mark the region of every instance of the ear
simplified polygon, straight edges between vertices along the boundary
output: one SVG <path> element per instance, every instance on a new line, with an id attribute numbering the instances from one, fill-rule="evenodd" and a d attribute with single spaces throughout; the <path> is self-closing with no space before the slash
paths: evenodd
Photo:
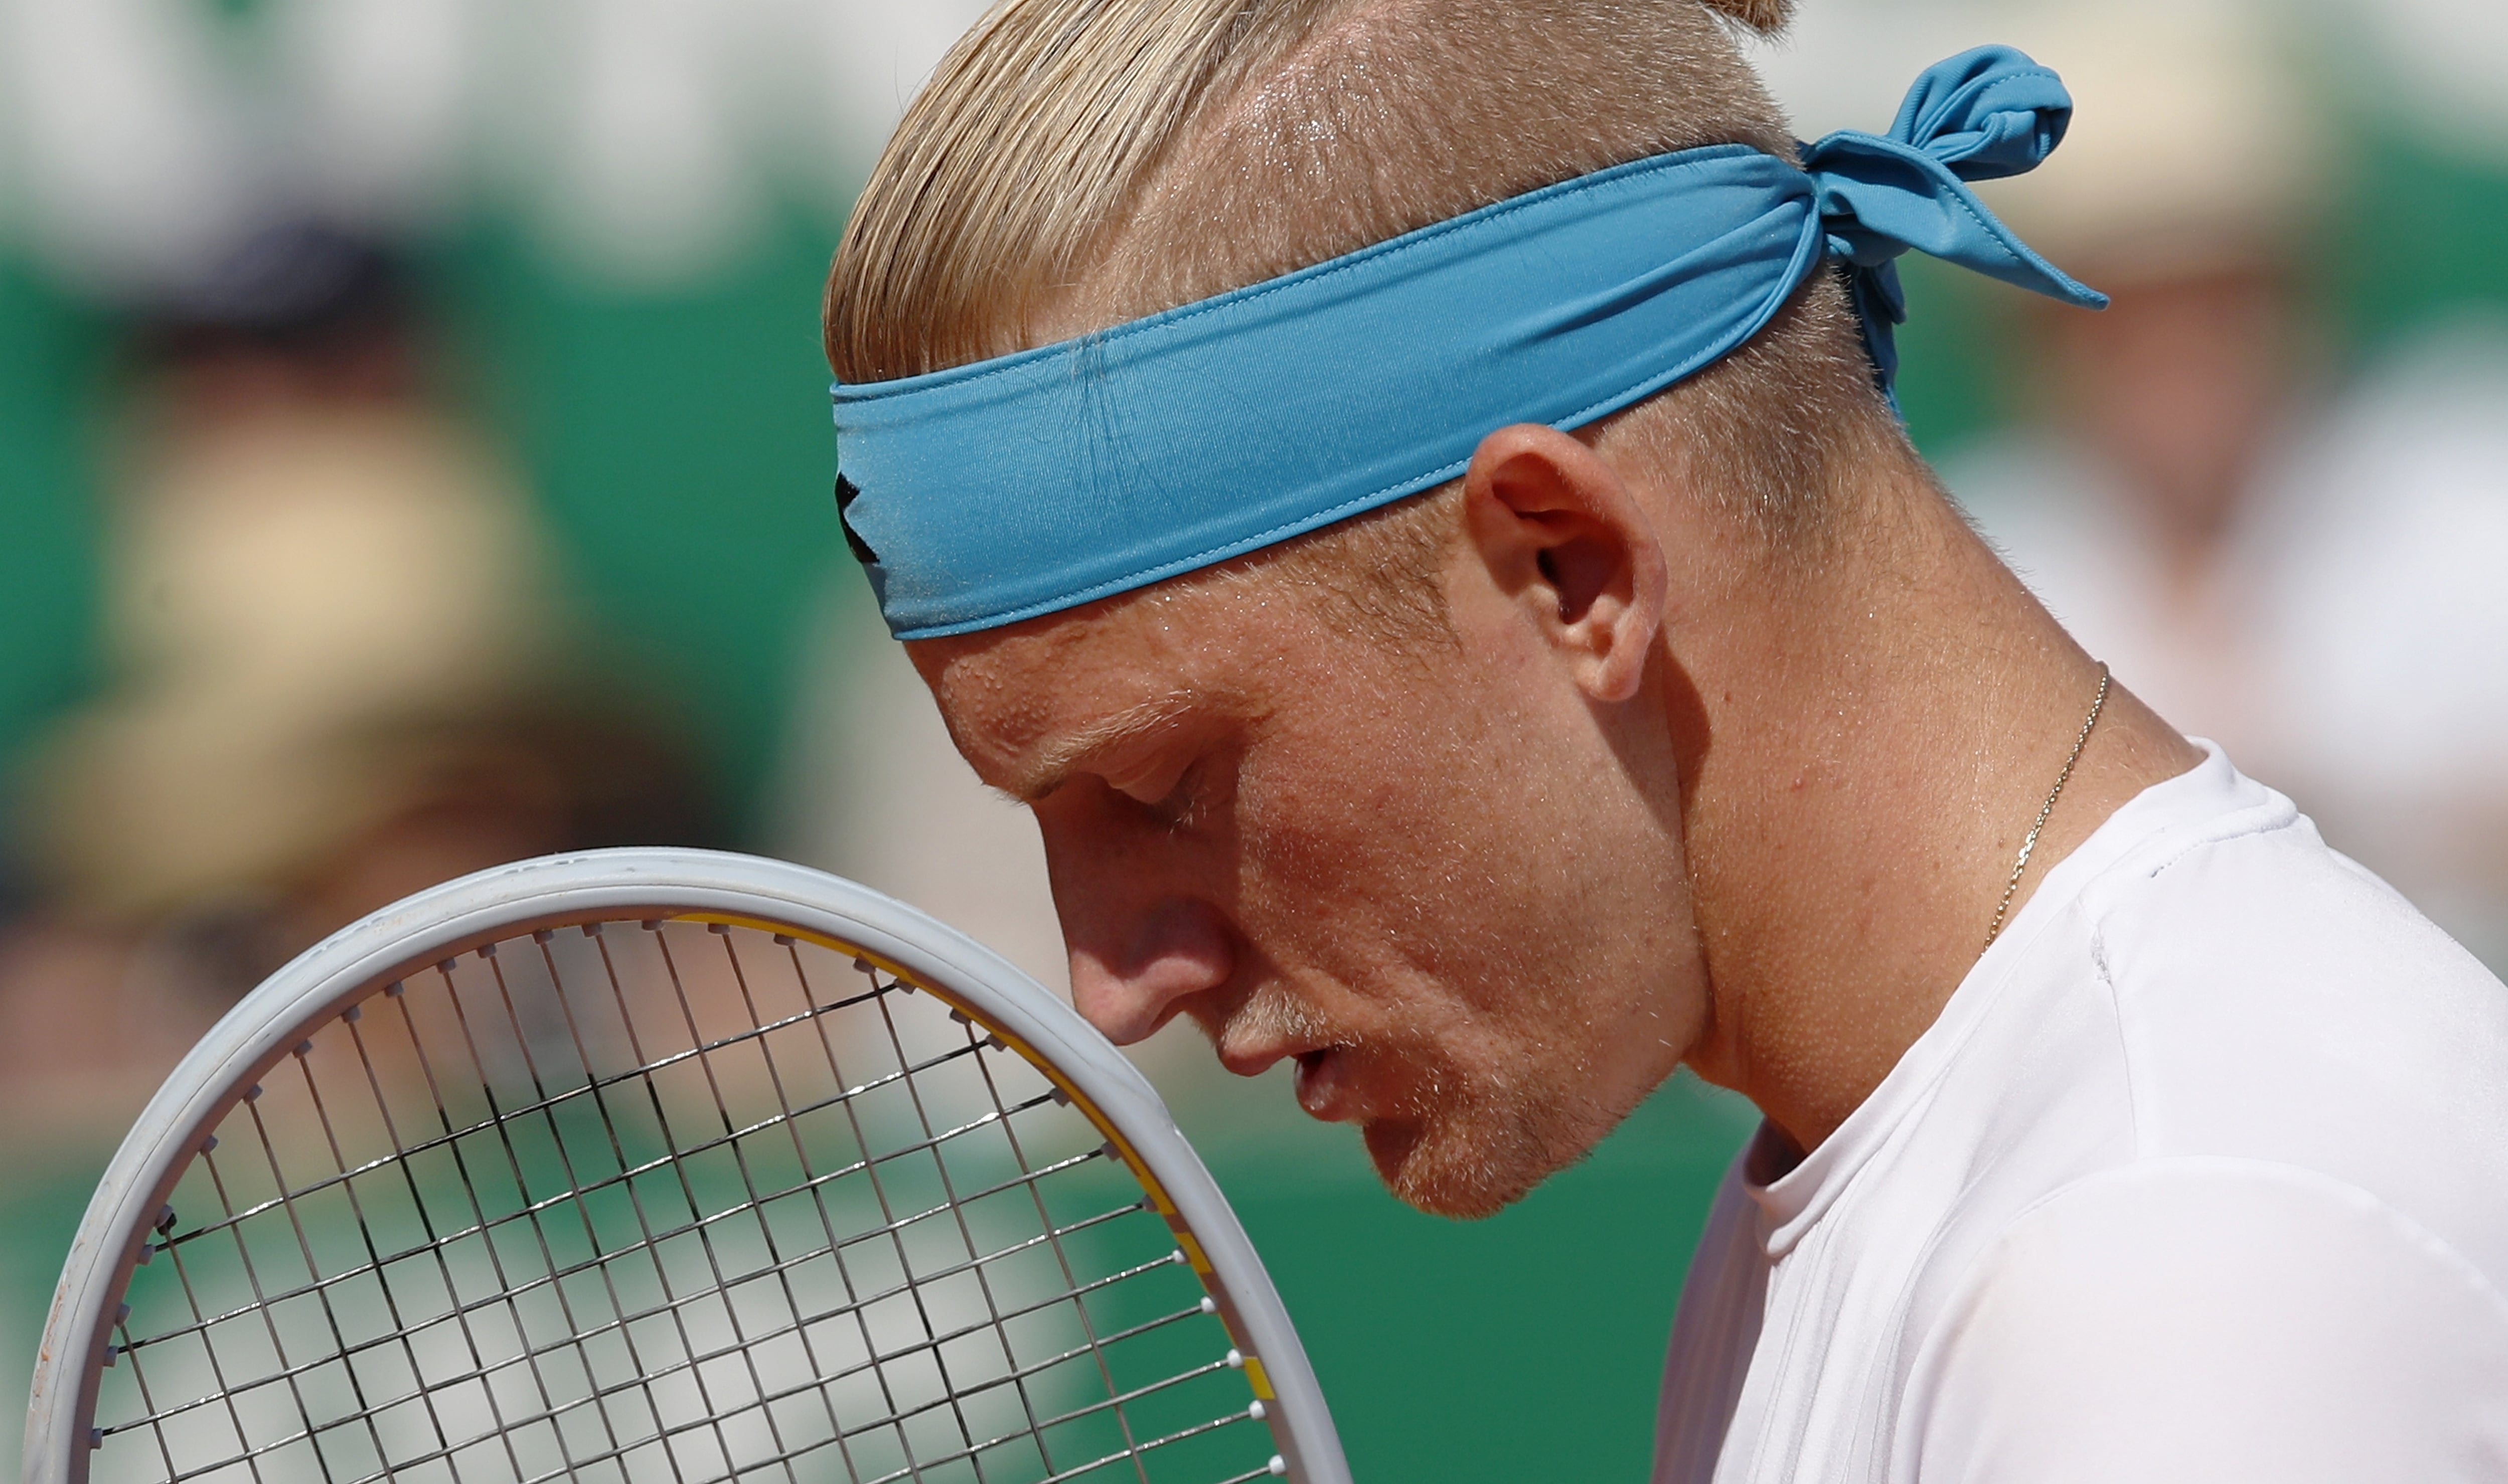
<path id="1" fill-rule="evenodd" d="M 1616 471 L 1584 442 L 1545 426 L 1517 425 L 1493 432 L 1480 443 L 1464 476 L 1465 524 L 1480 561 L 1498 591 L 1517 601 L 1550 645 L 1572 663 L 1579 686 L 1597 701 L 1623 702 L 1638 693 L 1648 651 L 1663 623 L 1667 595 L 1667 563 L 1652 526 Z"/>

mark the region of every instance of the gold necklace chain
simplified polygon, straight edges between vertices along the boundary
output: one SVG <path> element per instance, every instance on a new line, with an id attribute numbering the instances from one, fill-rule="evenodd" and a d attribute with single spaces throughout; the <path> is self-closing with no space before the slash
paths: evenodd
<path id="1" fill-rule="evenodd" d="M 2097 686 L 2089 711 L 2059 775 L 2021 844 L 2013 866 L 1985 939 L 1985 946 L 1990 947 L 2004 927 L 2009 909 L 2039 838 L 2072 774 L 2102 711 L 2110 689 L 2110 670 L 2102 662 Z"/>

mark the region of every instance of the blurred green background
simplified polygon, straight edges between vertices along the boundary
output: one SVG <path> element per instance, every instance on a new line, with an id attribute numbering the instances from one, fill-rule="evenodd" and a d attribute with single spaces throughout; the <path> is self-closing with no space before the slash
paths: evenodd
<path id="1" fill-rule="evenodd" d="M 830 581 L 854 582 L 829 504 L 832 458 L 816 327 L 820 282 L 836 228 L 825 209 L 775 200 L 737 254 L 697 278 L 664 286 L 609 284 L 562 264 L 510 217 L 485 210 L 418 238 L 414 256 L 444 315 L 451 395 L 502 436 L 524 468 L 557 540 L 559 570 L 605 649 L 675 700 L 744 840 L 778 838 L 776 783 L 804 669 L 809 619 Z M 1642 1476 L 1659 1361 L 1675 1296 L 1715 1182 L 1751 1124 L 1747 1110 L 1683 1079 L 1666 1089 L 1590 1159 L 1493 1221 L 1457 1226 L 1408 1212 L 1377 1188 L 1354 1143 L 1341 1131 L 1263 1127 L 1247 1138 L 1227 1105 L 1184 1113 L 1272 1267 L 1315 1358 L 1361 1477 L 1373 1481 Z M 14 755 L 98 679 L 97 578 L 121 313 L 0 239 L 0 748 Z M 2470 305 L 2508 311 L 2508 167 L 2441 152 L 2413 131 L 2356 120 L 2354 185 L 2313 269 L 2348 360 Z M 1919 444 L 1937 454 L 2010 416 L 2003 356 L 2004 290 L 1913 264 L 1900 399 Z M 0 1340 L 18 1377 L 81 1203 L 115 1130 L 84 1147 L 0 1148 Z"/>

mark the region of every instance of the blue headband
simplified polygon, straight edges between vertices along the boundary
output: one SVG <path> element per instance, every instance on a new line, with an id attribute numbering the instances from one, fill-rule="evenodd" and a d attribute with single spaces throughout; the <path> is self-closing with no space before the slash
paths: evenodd
<path id="1" fill-rule="evenodd" d="M 1963 183 L 2029 170 L 2062 138 L 2071 103 L 2057 76 L 2010 48 L 1983 47 L 1934 66 L 1916 82 L 1888 136 L 1840 130 L 1806 148 L 1803 167 L 1744 145 L 1708 146 L 1635 162 L 1542 189 L 1286 276 L 1064 343 L 895 382 L 835 386 L 841 520 L 901 640 L 983 630 L 1131 590 L 1292 538 L 1457 478 L 1487 432 L 1521 422 L 1574 428 L 1626 407 L 1704 368 L 1752 338 L 1824 263 L 1842 262 L 1881 383 L 1896 370 L 1891 329 L 1904 317 L 1893 258 L 1912 248 L 2080 306 L 2106 302 L 2019 242 Z"/>

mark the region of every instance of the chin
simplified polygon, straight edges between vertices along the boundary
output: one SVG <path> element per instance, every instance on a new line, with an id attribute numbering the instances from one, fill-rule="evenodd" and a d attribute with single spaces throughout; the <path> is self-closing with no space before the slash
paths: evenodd
<path id="1" fill-rule="evenodd" d="M 1396 1198 L 1425 1213 L 1456 1219 L 1475 1220 L 1492 1216 L 1523 1198 L 1554 1171 L 1572 1162 L 1582 1150 L 1558 1159 L 1533 1128 L 1523 1122 L 1434 1113 L 1420 1117 L 1370 1121 L 1362 1130 L 1366 1147 L 1382 1180 Z"/>

